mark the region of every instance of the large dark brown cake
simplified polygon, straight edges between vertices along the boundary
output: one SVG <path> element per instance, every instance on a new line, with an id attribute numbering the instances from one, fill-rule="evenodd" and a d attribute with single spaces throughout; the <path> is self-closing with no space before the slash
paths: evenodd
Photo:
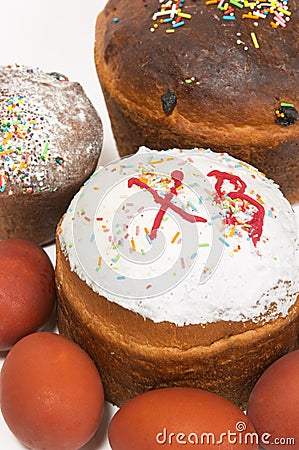
<path id="1" fill-rule="evenodd" d="M 141 144 L 156 149 L 176 147 L 189 148 L 196 146 L 209 147 L 216 151 L 225 151 L 257 167 L 278 183 L 289 200 L 294 202 L 299 200 L 299 123 L 298 119 L 299 103 L 299 22 L 298 3 L 294 0 L 279 2 L 228 2 L 186 0 L 181 2 L 149 0 L 137 1 L 131 7 L 126 0 L 110 0 L 98 17 L 96 27 L 95 58 L 98 75 L 106 100 L 117 145 L 121 156 L 134 152 Z"/>

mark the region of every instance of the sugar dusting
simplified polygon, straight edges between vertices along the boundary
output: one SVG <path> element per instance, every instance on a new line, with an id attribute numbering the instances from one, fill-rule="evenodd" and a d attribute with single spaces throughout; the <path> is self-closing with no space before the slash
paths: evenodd
<path id="1" fill-rule="evenodd" d="M 56 73 L 50 74 L 45 73 L 40 70 L 22 66 L 7 66 L 0 68 L 0 196 L 23 192 L 28 194 L 42 192 L 46 190 L 54 191 L 60 188 L 69 178 L 69 174 L 77 164 L 76 149 L 73 148 L 72 135 L 79 124 L 84 129 L 84 121 L 90 121 L 94 112 L 89 101 L 78 84 L 71 82 L 65 77 L 58 77 Z M 97 136 L 82 139 L 82 145 L 86 153 L 94 156 L 98 154 L 101 144 L 102 131 L 99 125 Z"/>

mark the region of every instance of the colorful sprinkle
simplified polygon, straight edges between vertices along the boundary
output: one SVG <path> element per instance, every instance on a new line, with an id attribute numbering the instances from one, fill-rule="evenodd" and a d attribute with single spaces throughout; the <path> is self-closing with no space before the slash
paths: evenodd
<path id="1" fill-rule="evenodd" d="M 228 247 L 231 245 L 226 241 L 226 240 L 221 237 L 219 237 L 219 241 L 220 241 L 225 245 Z"/>
<path id="2" fill-rule="evenodd" d="M 180 234 L 179 230 L 173 237 L 171 241 L 171 242 L 173 245 L 179 236 Z"/>
<path id="3" fill-rule="evenodd" d="M 146 238 L 149 244 L 152 245 L 152 241 L 149 235 L 150 234 L 146 234 Z"/>
<path id="4" fill-rule="evenodd" d="M 132 237 L 131 242 L 131 247 L 133 251 L 136 251 L 136 245 L 134 240 Z"/>
<path id="5" fill-rule="evenodd" d="M 112 262 L 117 263 L 118 262 L 120 258 L 120 254 L 117 254 L 113 259 L 112 257 Z"/>
<path id="6" fill-rule="evenodd" d="M 257 49 L 259 48 L 259 44 L 257 40 L 256 34 L 253 32 L 250 33 L 251 37 L 251 38 L 255 48 Z"/>
<path id="7" fill-rule="evenodd" d="M 217 5 L 217 9 L 221 11 L 223 20 L 229 21 L 233 21 L 238 19 L 243 20 L 248 20 L 248 25 L 257 28 L 261 20 L 265 20 L 270 18 L 270 26 L 277 28 L 281 27 L 285 28 L 291 17 L 291 12 L 288 6 L 288 0 L 284 0 L 283 2 L 276 0 L 272 0 L 268 2 L 262 2 L 258 0 L 250 2 L 246 0 L 229 0 L 229 3 L 224 0 L 208 0 L 205 2 L 206 6 Z M 251 41 L 255 49 L 259 49 L 260 45 L 256 32 L 252 31 L 250 33 Z M 237 38 L 236 42 L 238 45 L 243 44 L 246 51 L 248 50 L 248 46 L 241 38 L 240 40 L 241 33 L 237 32 Z M 242 10 L 242 14 L 239 17 L 238 10 Z"/>
<path id="8" fill-rule="evenodd" d="M 168 0 L 167 2 L 162 4 L 157 11 L 153 14 L 152 19 L 155 23 L 150 29 L 151 32 L 153 32 L 157 29 L 159 25 L 158 26 L 157 19 L 161 25 L 166 25 L 170 24 L 172 28 L 166 28 L 165 32 L 168 34 L 170 33 L 174 33 L 177 28 L 184 26 L 185 22 L 183 19 L 191 20 L 192 16 L 191 14 L 183 12 L 184 1 L 180 1 L 182 2 L 172 0 Z"/>

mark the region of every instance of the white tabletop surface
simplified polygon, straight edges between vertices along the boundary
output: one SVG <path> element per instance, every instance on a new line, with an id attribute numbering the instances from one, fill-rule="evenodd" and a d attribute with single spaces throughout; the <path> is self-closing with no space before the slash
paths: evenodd
<path id="1" fill-rule="evenodd" d="M 100 163 L 104 164 L 118 157 L 104 100 L 97 77 L 93 56 L 94 36 L 95 23 L 97 15 L 105 4 L 107 0 L 42 0 L 16 0 L 4 2 L 2 1 L 0 35 L 0 65 L 17 63 L 41 68 L 46 71 L 57 71 L 80 83 L 98 111 L 102 119 L 104 128 L 104 145 Z M 91 441 L 85 446 L 83 450 L 106 450 L 110 449 L 107 439 L 107 428 L 110 418 L 117 409 L 106 403 L 102 421 L 99 430 Z M 25 449 L 10 432 L 0 413 L 0 450 L 20 450 Z M 55 265 L 55 253 L 54 246 L 49 246 L 46 250 Z M 6 355 L 0 353 L 0 369 Z M 299 218 L 299 204 L 295 208 Z"/>

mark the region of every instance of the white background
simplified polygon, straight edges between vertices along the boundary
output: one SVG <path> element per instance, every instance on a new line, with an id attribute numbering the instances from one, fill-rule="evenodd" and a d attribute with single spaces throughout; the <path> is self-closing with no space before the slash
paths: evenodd
<path id="1" fill-rule="evenodd" d="M 110 126 L 109 119 L 97 77 L 93 56 L 95 23 L 97 15 L 105 4 L 107 0 L 14 0 L 8 1 L 0 0 L 1 11 L 0 42 L 0 65 L 17 63 L 41 68 L 46 71 L 55 71 L 66 75 L 71 80 L 80 82 L 102 118 L 104 129 L 104 148 L 99 162 L 103 164 L 117 158 L 117 153 Z M 100 428 L 91 442 L 84 447 L 85 450 L 110 450 L 106 435 L 108 424 L 111 416 L 116 409 L 106 403 L 103 419 Z M 7 428 L 0 413 L 0 450 L 20 450 L 24 449 Z M 54 246 L 45 249 L 55 261 Z M 0 368 L 6 355 L 0 353 Z M 299 207 L 295 206 L 298 214 Z"/>

